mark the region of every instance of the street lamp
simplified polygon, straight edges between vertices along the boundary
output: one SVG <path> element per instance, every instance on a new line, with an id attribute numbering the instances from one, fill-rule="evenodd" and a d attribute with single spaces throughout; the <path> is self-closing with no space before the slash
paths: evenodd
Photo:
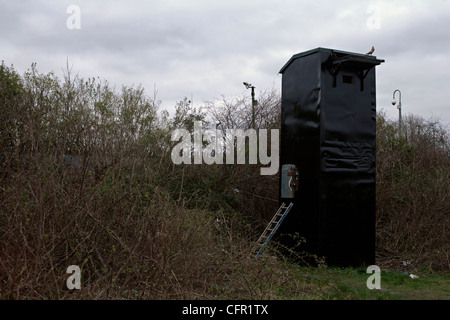
<path id="1" fill-rule="evenodd" d="M 393 96 L 392 105 L 396 105 L 397 101 L 396 102 L 395 95 L 397 91 L 399 94 L 399 102 L 397 106 L 397 107 L 399 110 L 399 131 L 401 136 L 401 127 L 402 123 L 401 110 L 402 105 L 401 102 L 401 91 L 397 89 L 393 92 Z"/>
<path id="2" fill-rule="evenodd" d="M 255 87 L 250 84 L 246 82 L 243 82 L 243 83 L 247 89 L 251 89 L 252 103 L 252 128 L 255 129 L 255 108 L 257 104 L 257 100 L 255 98 L 255 93 L 254 91 Z"/>

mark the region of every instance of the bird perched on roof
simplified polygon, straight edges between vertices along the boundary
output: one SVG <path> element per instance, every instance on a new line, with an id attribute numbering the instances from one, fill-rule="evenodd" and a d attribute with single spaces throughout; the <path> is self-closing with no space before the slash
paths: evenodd
<path id="1" fill-rule="evenodd" d="M 375 50 L 374 46 L 373 45 L 370 51 L 365 54 L 367 55 L 371 55 Z"/>

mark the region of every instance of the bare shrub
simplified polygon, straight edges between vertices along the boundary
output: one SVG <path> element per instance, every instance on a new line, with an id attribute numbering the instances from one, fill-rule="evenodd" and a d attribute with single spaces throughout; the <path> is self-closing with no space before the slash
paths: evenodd
<path id="1" fill-rule="evenodd" d="M 222 290 L 226 280 L 243 271 L 239 261 L 249 255 L 248 238 L 238 232 L 245 227 L 225 196 L 228 182 L 218 183 L 224 177 L 220 168 L 212 166 L 173 166 L 170 157 L 170 131 L 180 124 L 188 126 L 202 114 L 188 109 L 185 101 L 180 102 L 178 115 L 172 120 L 165 114 L 157 115 L 156 91 L 151 99 L 141 87 L 116 90 L 98 79 L 80 79 L 67 69 L 62 82 L 52 74 L 40 74 L 34 65 L 21 77 L 12 69 L 2 65 L 0 76 L 1 122 L 0 257 L 0 299 L 135 299 L 210 298 L 219 293 L 228 294 L 229 290 Z M 68 290 L 66 268 L 71 265 L 79 265 L 82 276 L 82 290 Z M 251 260 L 245 265 L 243 274 L 249 274 L 257 264 Z M 245 278 L 232 280 L 240 287 Z"/>
<path id="2" fill-rule="evenodd" d="M 397 124 L 387 119 L 383 114 L 379 114 L 377 122 L 377 237 L 379 261 L 391 262 L 399 266 L 404 261 L 408 261 L 414 266 L 428 266 L 435 270 L 450 269 L 449 255 L 450 251 L 449 229 L 450 225 L 450 204 L 448 200 L 450 196 L 450 173 L 449 169 L 450 153 L 448 131 L 439 120 L 428 120 L 412 115 L 408 115 L 403 122 L 402 134 L 399 134 Z"/>

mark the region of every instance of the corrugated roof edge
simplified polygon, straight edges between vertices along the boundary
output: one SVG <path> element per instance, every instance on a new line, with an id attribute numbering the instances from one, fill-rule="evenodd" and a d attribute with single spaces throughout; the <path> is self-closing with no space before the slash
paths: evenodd
<path id="1" fill-rule="evenodd" d="M 310 55 L 319 52 L 327 52 L 332 53 L 332 52 L 345 55 L 360 56 L 360 57 L 369 58 L 376 60 L 377 60 L 376 56 L 369 55 L 365 54 L 351 52 L 333 49 L 327 48 L 319 47 L 314 49 L 299 53 L 296 54 L 292 56 L 284 66 L 280 69 L 279 73 L 283 73 L 288 66 L 296 59 Z M 383 62 L 385 61 L 383 60 L 379 60 Z"/>

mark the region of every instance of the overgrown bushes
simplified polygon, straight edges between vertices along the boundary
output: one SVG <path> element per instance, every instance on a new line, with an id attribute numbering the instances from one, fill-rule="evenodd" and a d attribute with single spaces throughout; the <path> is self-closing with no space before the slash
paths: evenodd
<path id="1" fill-rule="evenodd" d="M 439 120 L 428 120 L 409 114 L 404 120 L 400 131 L 397 123 L 388 119 L 383 114 L 379 114 L 377 124 L 377 251 L 379 260 L 389 265 L 401 266 L 403 261 L 416 267 L 425 266 L 435 270 L 450 270 L 450 262 L 450 149 L 448 131 Z"/>
<path id="2" fill-rule="evenodd" d="M 178 127 L 192 128 L 193 121 L 203 119 L 205 114 L 192 108 L 186 99 L 178 102 L 176 115 L 171 119 L 164 111 L 158 114 L 156 96 L 148 97 L 142 88 L 123 88 L 117 91 L 98 79 L 78 79 L 67 70 L 63 82 L 51 74 L 40 74 L 34 65 L 24 76 L 19 76 L 13 69 L 2 64 L 0 71 L 1 124 L 0 131 L 1 150 L 0 229 L 0 298 L 23 299 L 71 298 L 207 298 L 250 290 L 246 283 L 256 271 L 268 266 L 245 258 L 249 256 L 249 222 L 254 211 L 251 205 L 246 215 L 239 216 L 237 210 L 242 205 L 240 195 L 231 188 L 238 183 L 240 190 L 245 191 L 245 183 L 234 180 L 238 174 L 240 179 L 250 176 L 254 170 L 241 167 L 237 173 L 232 169 L 205 165 L 193 166 L 174 166 L 169 155 L 174 143 L 170 139 L 171 130 Z M 66 268 L 71 265 L 81 266 L 83 291 L 69 291 L 66 286 Z M 226 282 L 234 274 L 231 288 Z M 246 273 L 250 278 L 237 276 Z"/>

